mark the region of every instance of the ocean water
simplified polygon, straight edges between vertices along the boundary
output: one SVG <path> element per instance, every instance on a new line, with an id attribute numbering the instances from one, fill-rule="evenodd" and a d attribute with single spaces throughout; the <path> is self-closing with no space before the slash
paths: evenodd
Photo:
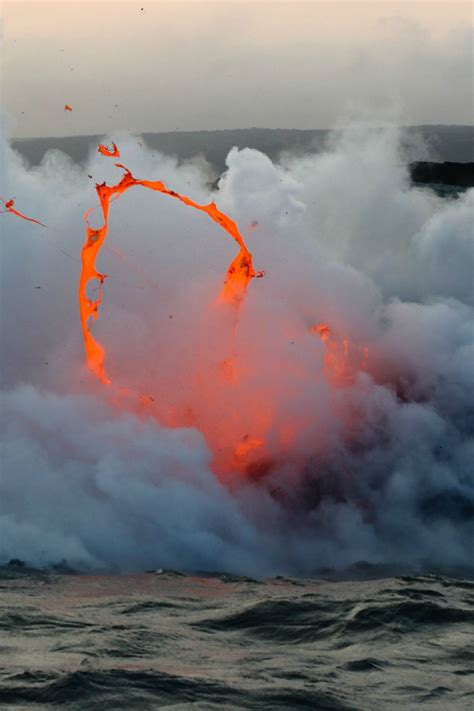
<path id="1" fill-rule="evenodd" d="M 474 709 L 474 581 L 436 576 L 393 577 L 374 580 L 317 581 L 282 578 L 260 581 L 224 575 L 190 576 L 168 571 L 117 576 L 53 575 L 34 572 L 4 571 L 0 579 L 0 709 L 9 709 L 187 709 L 395 709 L 403 708 Z"/>

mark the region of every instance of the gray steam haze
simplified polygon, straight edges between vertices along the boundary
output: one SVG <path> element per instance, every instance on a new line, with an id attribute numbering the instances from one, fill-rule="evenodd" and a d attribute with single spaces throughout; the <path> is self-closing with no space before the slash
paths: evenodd
<path id="1" fill-rule="evenodd" d="M 139 570 L 154 566 L 196 570 L 224 570 L 253 575 L 310 574 L 325 568 L 341 570 L 361 561 L 402 570 L 447 570 L 472 567 L 474 533 L 473 358 L 473 189 L 456 199 L 443 199 L 428 190 L 412 188 L 400 148 L 400 129 L 368 130 L 352 124 L 322 153 L 298 158 L 287 156 L 278 165 L 256 150 L 232 150 L 214 195 L 209 188 L 213 176 L 203 160 L 182 164 L 148 150 L 132 135 L 115 135 L 124 162 L 138 178 L 156 179 L 202 203 L 212 200 L 237 221 L 264 279 L 251 281 L 240 315 L 235 346 L 243 377 L 235 388 L 221 377 L 220 366 L 232 347 L 232 316 L 215 304 L 228 265 L 236 254 L 235 243 L 206 216 L 160 194 L 134 187 L 111 205 L 110 250 L 102 252 L 98 268 L 107 274 L 100 317 L 91 329 L 107 347 L 107 366 L 112 380 L 153 396 L 163 407 L 195 410 L 195 420 L 231 421 L 239 438 L 248 435 L 254 403 L 269 413 L 266 453 L 275 464 L 260 481 L 231 474 L 225 484 L 212 473 L 212 453 L 198 427 L 166 428 L 150 416 L 112 401 L 105 388 L 85 371 L 76 292 L 84 233 L 83 212 L 97 202 L 93 182 L 117 183 L 121 173 L 110 160 L 92 152 L 86 168 L 75 165 L 61 152 L 49 152 L 40 167 L 29 169 L 3 138 L 2 197 L 15 197 L 18 209 L 46 223 L 48 229 L 2 214 L 2 398 L 0 502 L 0 562 L 16 556 L 38 566 L 63 560 L 82 569 Z M 309 329 L 321 321 L 369 353 L 366 363 L 357 365 L 351 381 L 336 387 L 324 374 L 325 345 Z M 283 456 L 277 434 L 296 424 L 298 433 Z"/>

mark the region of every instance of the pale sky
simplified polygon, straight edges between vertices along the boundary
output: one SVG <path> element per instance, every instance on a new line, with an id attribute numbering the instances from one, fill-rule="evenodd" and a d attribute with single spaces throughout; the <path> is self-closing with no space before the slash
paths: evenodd
<path id="1" fill-rule="evenodd" d="M 116 130 L 155 131 L 257 127 L 284 128 L 329 128 L 349 114 L 374 119 L 397 115 L 401 123 L 473 123 L 472 63 L 473 37 L 472 3 L 468 2 L 422 0 L 365 2 L 333 0 L 329 2 L 188 1 L 158 2 L 128 0 L 36 2 L 3 2 L 2 105 L 13 122 L 15 136 L 53 136 L 107 132 Z M 64 104 L 70 104 L 74 111 L 64 112 Z"/>

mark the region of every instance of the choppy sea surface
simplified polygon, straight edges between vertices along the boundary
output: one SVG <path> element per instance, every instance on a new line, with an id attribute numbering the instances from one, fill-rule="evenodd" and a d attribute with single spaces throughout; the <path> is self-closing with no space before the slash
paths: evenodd
<path id="1" fill-rule="evenodd" d="M 57 575 L 7 572 L 0 575 L 0 709 L 135 709 L 180 708 L 219 709 L 395 709 L 404 708 L 474 709 L 474 581 L 435 576 L 399 577 L 360 581 L 323 581 L 277 578 L 260 582 L 223 575 L 200 577 L 162 571 L 155 573 L 118 576 Z"/>

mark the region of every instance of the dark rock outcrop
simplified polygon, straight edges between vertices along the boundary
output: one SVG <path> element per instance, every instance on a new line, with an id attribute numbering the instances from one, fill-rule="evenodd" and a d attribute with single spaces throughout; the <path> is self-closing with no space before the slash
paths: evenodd
<path id="1" fill-rule="evenodd" d="M 439 184 L 457 186 L 466 188 L 470 187 L 474 187 L 474 162 L 463 163 L 447 162 L 440 163 L 430 162 L 415 162 L 410 165 L 411 178 L 414 183 L 431 184 Z"/>

